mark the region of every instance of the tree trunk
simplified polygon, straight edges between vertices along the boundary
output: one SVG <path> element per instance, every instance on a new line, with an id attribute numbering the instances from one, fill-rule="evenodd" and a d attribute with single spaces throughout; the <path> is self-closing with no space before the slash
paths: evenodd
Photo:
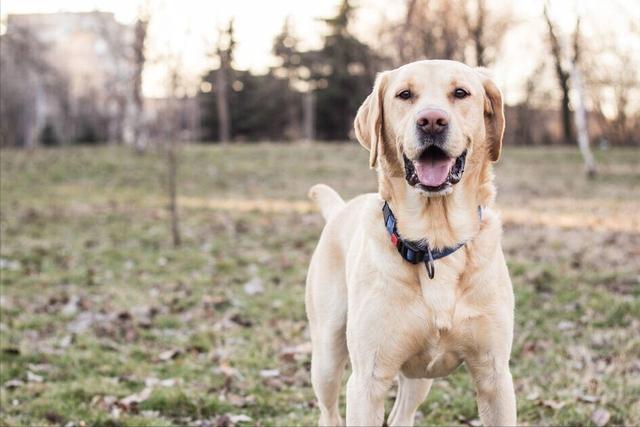
<path id="1" fill-rule="evenodd" d="M 485 18 L 486 5 L 484 0 L 476 0 L 477 11 L 476 24 L 472 32 L 474 43 L 475 52 L 476 58 L 476 65 L 482 67 L 486 66 L 484 38 Z"/>
<path id="2" fill-rule="evenodd" d="M 562 103 L 561 107 L 562 121 L 564 142 L 568 144 L 573 144 L 575 140 L 572 124 L 571 115 L 570 101 L 569 90 L 569 75 L 564 74 L 561 78 L 559 75 L 560 80 L 560 84 L 562 92 Z"/>
<path id="3" fill-rule="evenodd" d="M 132 123 L 133 141 L 132 141 L 136 152 L 140 153 L 144 151 L 146 141 L 144 135 L 144 100 L 142 92 L 142 76 L 146 59 L 144 50 L 147 31 L 148 17 L 146 18 L 140 18 L 136 21 L 135 28 L 134 51 L 133 101 Z"/>
<path id="4" fill-rule="evenodd" d="M 404 64 L 413 58 L 414 52 L 407 52 L 407 45 L 409 44 L 406 36 L 412 32 L 412 21 L 417 0 L 407 0 L 407 9 L 402 31 L 398 31 L 396 35 L 396 50 L 399 55 L 399 62 L 398 66 Z"/>
<path id="5" fill-rule="evenodd" d="M 550 17 L 547 4 L 545 1 L 544 12 L 544 16 L 547 23 L 549 34 L 549 40 L 559 85 L 562 92 L 561 111 L 561 117 L 562 121 L 564 142 L 572 144 L 575 140 L 572 126 L 569 89 L 569 73 L 563 68 L 563 60 L 562 49 L 553 24 Z"/>
<path id="6" fill-rule="evenodd" d="M 577 103 L 575 111 L 575 122 L 578 138 L 578 144 L 584 160 L 587 177 L 592 178 L 596 176 L 596 167 L 594 158 L 590 150 L 586 111 L 584 103 L 584 95 L 580 71 L 574 62 L 572 69 L 572 76 L 573 86 L 577 94 Z"/>
<path id="7" fill-rule="evenodd" d="M 303 104 L 304 128 L 304 140 L 308 142 L 312 142 L 315 138 L 315 95 L 313 91 L 314 90 L 310 90 L 304 94 Z"/>
<path id="8" fill-rule="evenodd" d="M 177 147 L 179 134 L 180 122 L 179 116 L 180 108 L 178 104 L 177 91 L 179 77 L 177 64 L 171 73 L 170 86 L 170 96 L 167 103 L 166 121 L 164 122 L 165 129 L 167 157 L 167 180 L 169 201 L 170 221 L 172 240 L 174 247 L 181 246 L 181 237 L 179 223 L 179 215 L 177 197 L 177 182 L 178 164 Z"/>
<path id="9" fill-rule="evenodd" d="M 229 142 L 231 138 L 231 128 L 228 103 L 228 88 L 226 64 L 221 61 L 221 65 L 219 69 L 216 73 L 216 92 L 217 108 L 219 124 L 219 138 L 220 142 Z"/>
<path id="10" fill-rule="evenodd" d="M 177 176 L 178 164 L 177 160 L 175 135 L 171 134 L 170 137 L 171 139 L 168 143 L 167 157 L 168 165 L 168 175 L 169 205 L 171 221 L 171 225 L 172 241 L 174 246 L 177 247 L 181 245 L 181 238 L 179 224 L 179 217 L 177 199 Z"/>

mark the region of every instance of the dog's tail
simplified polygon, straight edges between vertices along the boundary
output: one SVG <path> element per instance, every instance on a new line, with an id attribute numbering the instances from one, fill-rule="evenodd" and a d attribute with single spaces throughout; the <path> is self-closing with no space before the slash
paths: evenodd
<path id="1" fill-rule="evenodd" d="M 311 200 L 315 202 L 320 209 L 325 220 L 329 220 L 332 216 L 334 214 L 345 205 L 344 201 L 336 191 L 327 185 L 323 184 L 317 184 L 309 189 L 308 195 Z"/>

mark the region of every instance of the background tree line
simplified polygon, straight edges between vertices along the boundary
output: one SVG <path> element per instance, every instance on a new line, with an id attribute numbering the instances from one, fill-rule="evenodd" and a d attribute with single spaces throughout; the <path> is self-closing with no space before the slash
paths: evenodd
<path id="1" fill-rule="evenodd" d="M 294 24 L 287 19 L 271 45 L 275 64 L 262 74 L 239 69 L 234 61 L 237 44 L 233 20 L 220 29 L 209 53 L 214 67 L 204 73 L 195 97 L 186 96 L 181 88 L 175 116 L 181 116 L 178 133 L 187 139 L 213 142 L 252 141 L 328 140 L 343 141 L 352 137 L 352 122 L 358 107 L 371 90 L 376 72 L 416 60 L 428 58 L 454 59 L 475 66 L 494 67 L 499 60 L 505 61 L 504 43 L 522 23 L 513 9 L 517 4 L 496 0 L 404 0 L 401 16 L 386 17 L 367 31 L 367 40 L 358 37 L 359 10 L 352 1 L 342 0 L 334 17 L 318 19 L 324 25 L 324 35 L 318 49 L 303 49 Z M 593 15 L 583 16 L 576 5 L 575 23 L 570 29 L 554 21 L 546 1 L 538 16 L 541 53 L 536 65 L 527 71 L 520 89 L 523 95 L 507 104 L 507 143 L 532 145 L 545 144 L 575 144 L 578 139 L 575 115 L 584 110 L 584 129 L 592 143 L 640 146 L 640 60 L 632 48 L 606 35 L 585 31 L 584 20 L 598 21 Z M 2 145 L 30 146 L 70 141 L 85 142 L 126 142 L 143 149 L 146 141 L 162 136 L 164 113 L 156 107 L 167 104 L 163 100 L 142 99 L 141 80 L 145 63 L 145 38 L 150 9 L 135 23 L 132 35 L 122 40 L 103 30 L 110 53 L 117 59 L 117 72 L 97 95 L 85 94 L 77 100 L 70 96 L 69 81 L 59 68 L 44 60 L 46 47 L 26 31 L 2 35 L 0 133 Z M 36 117 L 42 116 L 32 101 L 43 97 L 57 101 L 47 103 L 59 119 L 33 126 Z M 629 36 L 640 40 L 640 25 L 629 24 Z M 612 5 L 625 12 L 618 0 L 613 0 Z"/>
<path id="2" fill-rule="evenodd" d="M 510 30 L 519 24 L 509 8 L 497 7 L 486 0 L 406 0 L 404 19 L 386 22 L 377 30 L 379 43 L 372 47 L 357 38 L 352 27 L 356 11 L 349 1 L 344 0 L 335 17 L 323 19 L 327 30 L 322 45 L 318 50 L 301 50 L 293 28 L 286 21 L 281 32 L 274 40 L 272 52 L 279 64 L 262 75 L 234 69 L 233 56 L 235 45 L 232 22 L 221 32 L 214 56 L 219 65 L 205 74 L 198 97 L 201 110 L 203 139 L 211 141 L 297 140 L 302 139 L 345 140 L 350 137 L 353 118 L 359 105 L 369 92 L 377 71 L 423 58 L 442 58 L 462 61 L 473 66 L 491 67 L 499 56 L 503 40 Z M 593 136 L 603 143 L 640 145 L 640 120 L 638 111 L 631 108 L 629 94 L 639 92 L 640 80 L 636 72 L 622 72 L 617 68 L 593 67 L 601 55 L 611 51 L 612 45 L 595 46 L 584 42 L 578 13 L 574 31 L 563 39 L 545 4 L 543 16 L 546 32 L 547 55 L 526 79 L 522 101 L 507 107 L 509 122 L 507 137 L 509 143 L 533 145 L 540 144 L 576 143 L 576 134 L 573 115 L 572 94 L 578 90 L 572 86 L 571 73 L 576 66 L 584 71 L 589 100 L 588 129 Z M 539 82 L 545 76 L 556 83 L 550 88 L 540 87 Z M 615 105 L 614 113 L 605 116 L 603 105 Z M 615 48 L 622 62 L 630 54 Z"/>

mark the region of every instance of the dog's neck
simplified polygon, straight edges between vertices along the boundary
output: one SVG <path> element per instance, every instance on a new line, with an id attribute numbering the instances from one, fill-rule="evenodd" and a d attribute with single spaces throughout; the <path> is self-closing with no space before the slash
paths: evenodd
<path id="1" fill-rule="evenodd" d="M 398 232 L 404 238 L 410 240 L 419 240 L 426 239 L 432 247 L 440 248 L 454 246 L 460 242 L 468 241 L 479 231 L 480 219 L 478 213 L 478 206 L 487 207 L 493 204 L 495 190 L 491 164 L 469 164 L 463 180 L 455 186 L 450 194 L 443 196 L 427 197 L 423 194 L 407 186 L 405 177 L 380 177 L 380 193 L 383 198 L 388 201 L 398 222 Z"/>

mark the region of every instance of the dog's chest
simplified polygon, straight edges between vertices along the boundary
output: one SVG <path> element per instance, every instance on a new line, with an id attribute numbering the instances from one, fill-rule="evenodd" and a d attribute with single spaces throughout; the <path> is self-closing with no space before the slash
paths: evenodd
<path id="1" fill-rule="evenodd" d="M 414 323 L 413 328 L 419 328 L 422 343 L 421 347 L 403 366 L 403 372 L 406 376 L 414 378 L 433 378 L 446 376 L 458 367 L 463 361 L 460 351 L 465 340 L 465 324 L 469 308 L 456 292 L 459 278 L 459 270 L 441 264 L 439 274 L 433 280 L 421 276 L 420 283 L 423 300 L 421 320 L 421 324 Z"/>
<path id="2" fill-rule="evenodd" d="M 432 343 L 427 345 L 419 352 L 406 361 L 402 367 L 402 371 L 404 375 L 410 378 L 434 378 L 446 376 L 456 369 L 463 361 L 462 357 L 443 343 L 435 344 Z"/>

